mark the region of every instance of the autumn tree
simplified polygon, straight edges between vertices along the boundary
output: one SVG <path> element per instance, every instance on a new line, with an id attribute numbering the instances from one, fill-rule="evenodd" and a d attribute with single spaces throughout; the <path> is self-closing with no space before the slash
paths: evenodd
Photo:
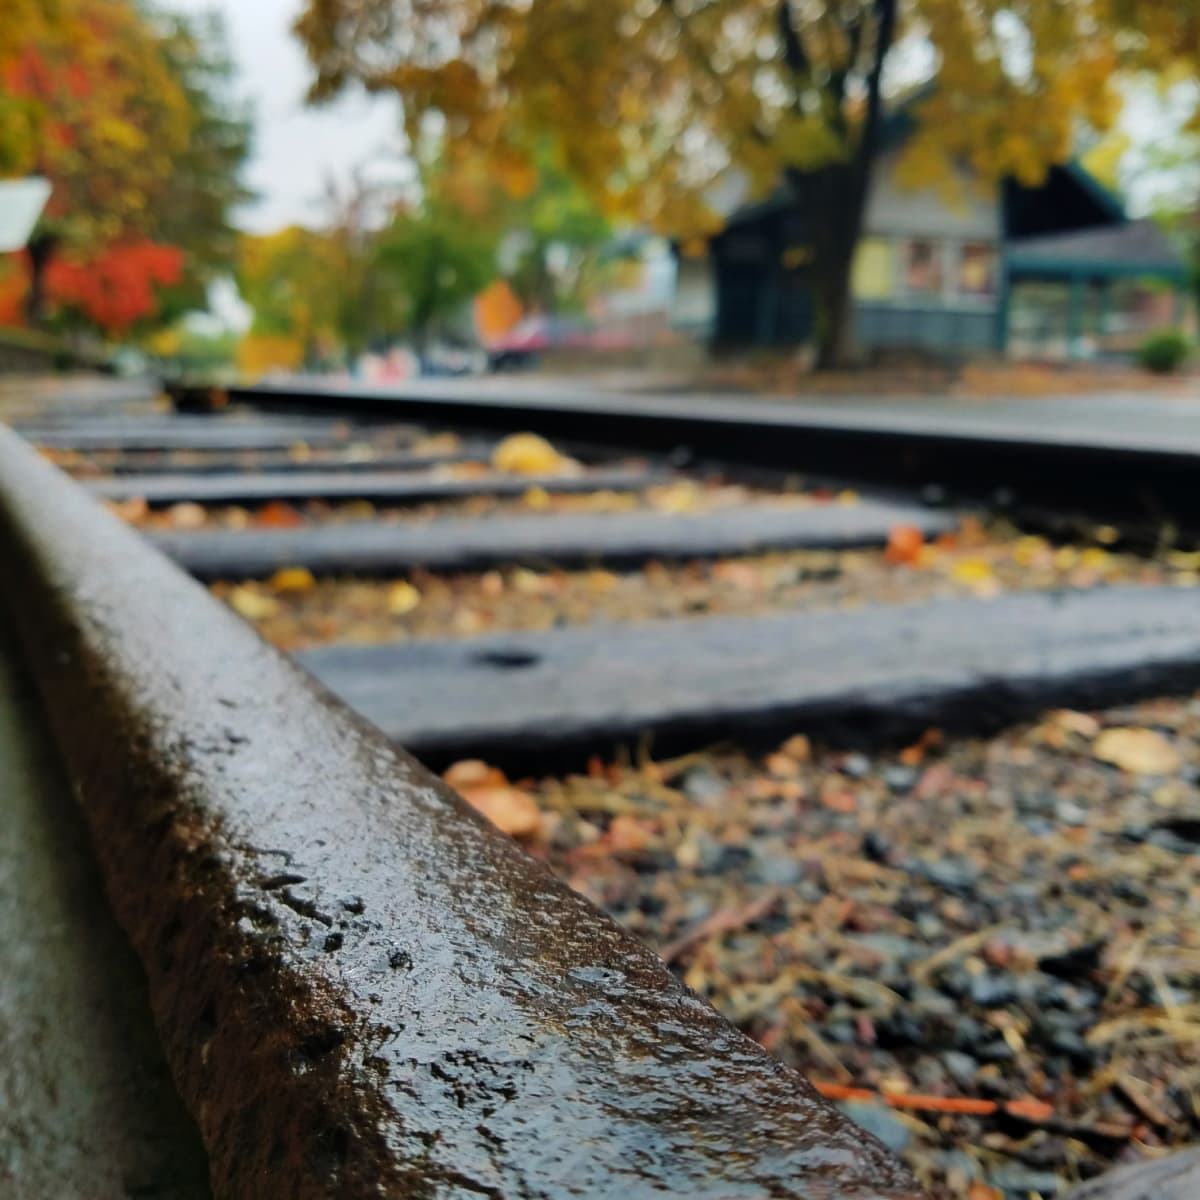
<path id="1" fill-rule="evenodd" d="M 0 175 L 44 174 L 53 186 L 47 211 L 30 244 L 26 311 L 32 324 L 45 317 L 47 292 L 56 275 L 69 286 L 64 306 L 117 333 L 156 311 L 160 287 L 186 285 L 179 299 L 197 300 L 210 272 L 228 263 L 232 250 L 228 210 L 242 195 L 236 176 L 248 150 L 246 118 L 228 107 L 213 84 L 228 80 L 228 67 L 218 28 L 159 17 L 129 0 L 52 0 L 25 7 L 0 38 Z M 111 293 L 112 288 L 126 288 L 125 300 Z"/>
<path id="2" fill-rule="evenodd" d="M 412 210 L 398 209 L 375 241 L 372 257 L 380 277 L 403 299 L 404 325 L 419 347 L 423 347 L 438 325 L 454 315 L 497 276 L 495 235 L 485 227 L 473 226 L 465 214 L 433 189 Z"/>
<path id="3" fill-rule="evenodd" d="M 239 244 L 236 279 L 242 298 L 253 308 L 253 334 L 287 338 L 299 344 L 301 356 L 311 358 L 321 343 L 339 340 L 339 292 L 342 285 L 341 264 L 336 245 L 327 234 L 292 225 L 271 235 L 244 235 Z"/>
<path id="4" fill-rule="evenodd" d="M 1081 122 L 1104 130 L 1117 112 L 1116 73 L 1200 54 L 1200 7 L 1190 0 L 876 0 L 392 0 L 310 0 L 296 27 L 317 72 L 310 97 L 319 103 L 353 83 L 400 96 L 411 137 L 433 118 L 444 127 L 449 144 L 476 154 L 501 176 L 529 169 L 530 147 L 549 139 L 557 159 L 609 215 L 638 220 L 676 236 L 707 232 L 718 222 L 704 203 L 717 181 L 735 171 L 764 192 L 786 177 L 811 226 L 811 268 L 822 362 L 841 362 L 847 356 L 850 266 L 881 141 L 885 101 L 911 58 L 929 62 L 933 86 L 923 89 L 914 135 L 906 150 L 909 176 L 930 181 L 965 163 L 983 181 L 1012 175 L 1031 183 L 1070 154 Z"/>

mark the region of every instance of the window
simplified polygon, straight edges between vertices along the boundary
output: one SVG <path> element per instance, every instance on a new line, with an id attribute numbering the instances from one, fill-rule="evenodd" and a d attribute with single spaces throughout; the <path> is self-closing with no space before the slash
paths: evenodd
<path id="1" fill-rule="evenodd" d="M 852 274 L 852 293 L 858 300 L 889 299 L 893 293 L 893 246 L 886 240 L 866 238 L 860 242 L 855 253 Z"/>
<path id="2" fill-rule="evenodd" d="M 959 270 L 958 290 L 962 295 L 987 297 L 993 295 L 995 283 L 995 251 L 993 246 L 986 242 L 965 242 L 962 247 Z"/>
<path id="3" fill-rule="evenodd" d="M 905 286 L 908 293 L 935 294 L 941 293 L 943 285 L 942 258 L 942 243 L 929 239 L 912 239 L 906 245 Z"/>

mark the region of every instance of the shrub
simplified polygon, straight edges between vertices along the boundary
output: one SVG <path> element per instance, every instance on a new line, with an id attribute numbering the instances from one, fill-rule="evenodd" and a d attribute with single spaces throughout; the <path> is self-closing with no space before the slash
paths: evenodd
<path id="1" fill-rule="evenodd" d="M 1137 361 L 1141 366 L 1157 373 L 1171 373 L 1179 368 L 1189 353 L 1188 339 L 1179 330 L 1167 329 L 1152 333 L 1142 342 L 1137 351 Z"/>

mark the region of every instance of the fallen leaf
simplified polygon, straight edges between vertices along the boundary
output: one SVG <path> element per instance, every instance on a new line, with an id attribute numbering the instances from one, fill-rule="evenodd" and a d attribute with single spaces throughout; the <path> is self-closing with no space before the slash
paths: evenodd
<path id="1" fill-rule="evenodd" d="M 840 790 L 822 794 L 821 803 L 824 808 L 830 811 L 843 814 L 854 814 L 857 810 L 857 803 L 853 794 L 848 791 Z"/>
<path id="2" fill-rule="evenodd" d="M 139 524 L 149 516 L 149 507 L 145 497 L 134 496 L 121 501 L 110 501 L 107 505 L 110 511 L 124 521 L 131 524 Z"/>
<path id="3" fill-rule="evenodd" d="M 390 615 L 395 616 L 403 616 L 415 610 L 421 604 L 421 593 L 412 584 L 402 580 L 394 583 L 387 590 L 387 608 Z"/>
<path id="4" fill-rule="evenodd" d="M 311 571 L 304 567 L 287 567 L 279 570 L 272 575 L 267 585 L 276 592 L 302 592 L 310 590 L 316 586 L 316 580 Z"/>
<path id="5" fill-rule="evenodd" d="M 273 598 L 262 593 L 252 586 L 244 584 L 233 588 L 228 597 L 230 605 L 243 617 L 252 621 L 262 620 L 276 615 L 279 610 L 278 602 Z"/>
<path id="6" fill-rule="evenodd" d="M 1034 536 L 1025 536 L 1018 539 L 1013 548 L 1012 553 L 1013 560 L 1020 566 L 1028 566 L 1045 557 L 1049 557 L 1051 553 L 1049 544 L 1042 538 Z"/>
<path id="7" fill-rule="evenodd" d="M 748 563 L 733 561 L 723 561 L 715 563 L 710 572 L 713 579 L 731 585 L 739 590 L 752 591 L 761 589 L 764 583 L 763 575 L 759 569 Z"/>
<path id="8" fill-rule="evenodd" d="M 1170 741 L 1157 731 L 1139 728 L 1118 727 L 1105 730 L 1093 743 L 1093 755 L 1097 759 L 1134 774 L 1147 775 L 1173 775 L 1181 765 L 1180 755 Z"/>
<path id="9" fill-rule="evenodd" d="M 588 572 L 586 579 L 589 590 L 595 593 L 605 593 L 613 590 L 619 586 L 619 578 L 611 572 L 599 569 L 595 569 Z"/>
<path id="10" fill-rule="evenodd" d="M 679 514 L 693 512 L 698 508 L 702 498 L 702 492 L 697 484 L 689 480 L 683 480 L 668 486 L 650 489 L 647 495 L 651 504 L 658 512 Z"/>
<path id="11" fill-rule="evenodd" d="M 546 509 L 552 500 L 545 488 L 538 486 L 530 487 L 524 494 L 523 501 L 527 507 L 540 511 Z"/>
<path id="12" fill-rule="evenodd" d="M 198 530 L 205 525 L 207 518 L 206 510 L 198 504 L 191 502 L 183 502 L 171 506 L 167 511 L 166 515 L 168 523 L 174 528 L 184 530 Z"/>
<path id="13" fill-rule="evenodd" d="M 510 581 L 512 585 L 519 593 L 527 595 L 536 595 L 544 593 L 547 589 L 547 581 L 545 576 L 525 568 L 517 568 L 511 573 Z"/>
<path id="14" fill-rule="evenodd" d="M 304 518 L 295 508 L 281 501 L 272 501 L 257 512 L 255 522 L 258 526 L 270 528 L 296 528 L 304 525 Z"/>
<path id="15" fill-rule="evenodd" d="M 627 814 L 621 814 L 613 818 L 608 831 L 608 841 L 610 849 L 615 852 L 635 853 L 646 848 L 652 840 L 650 832 L 642 822 Z"/>
<path id="16" fill-rule="evenodd" d="M 490 458 L 494 469 L 510 473 L 535 475 L 552 473 L 561 470 L 567 461 L 549 441 L 537 434 L 526 432 L 509 435 L 496 445 Z"/>
<path id="17" fill-rule="evenodd" d="M 924 543 L 924 536 L 921 530 L 913 526 L 900 525 L 892 528 L 889 533 L 885 556 L 886 562 L 894 564 L 914 564 L 918 559 Z"/>
<path id="18" fill-rule="evenodd" d="M 800 763 L 806 763 L 810 761 L 812 756 L 811 744 L 809 738 L 803 734 L 797 734 L 786 740 L 779 748 L 781 753 Z"/>
<path id="19" fill-rule="evenodd" d="M 1047 721 L 1065 731 L 1090 739 L 1096 738 L 1101 733 L 1101 726 L 1098 720 L 1090 715 L 1076 711 L 1063 709 L 1051 712 L 1047 716 Z"/>
<path id="20" fill-rule="evenodd" d="M 527 794 L 511 786 L 477 786 L 458 789 L 463 799 L 505 833 L 517 838 L 530 838 L 536 836 L 542 826 L 542 815 L 534 800 Z"/>
<path id="21" fill-rule="evenodd" d="M 966 1200 L 1003 1200 L 1003 1193 L 998 1189 L 988 1184 L 976 1181 L 971 1184 L 967 1193 Z"/>
<path id="22" fill-rule="evenodd" d="M 447 785 L 456 789 L 475 787 L 499 787 L 508 785 L 508 779 L 501 770 L 481 760 L 473 759 L 454 762 L 441 776 Z"/>
<path id="23" fill-rule="evenodd" d="M 951 572 L 953 578 L 959 582 L 969 584 L 976 584 L 990 582 L 994 576 L 994 571 L 992 566 L 986 559 L 968 558 L 955 563 Z"/>
<path id="24" fill-rule="evenodd" d="M 768 772 L 777 778 L 791 778 L 800 774 L 800 763 L 788 754 L 780 752 L 766 756 L 764 763 Z"/>

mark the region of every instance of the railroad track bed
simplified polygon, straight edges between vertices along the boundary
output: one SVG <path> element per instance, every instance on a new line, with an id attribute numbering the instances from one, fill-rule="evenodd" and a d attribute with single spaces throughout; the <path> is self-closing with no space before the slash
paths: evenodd
<path id="1" fill-rule="evenodd" d="M 1200 895 L 1200 609 L 1200 557 L 1170 540 L 1137 553 L 1119 526 L 1088 522 L 1072 541 L 1053 541 L 980 509 L 931 508 L 912 498 L 788 473 L 699 464 L 691 455 L 528 440 L 514 461 L 500 435 L 449 430 L 432 421 L 285 420 L 226 411 L 221 416 L 142 419 L 40 431 L 44 453 L 143 538 L 141 546 L 104 534 L 143 596 L 106 577 L 107 557 L 80 565 L 39 549 L 54 578 L 81 571 L 72 602 L 141 620 L 214 645 L 177 672 L 165 643 L 83 619 L 71 663 L 128 654 L 109 682 L 116 711 L 129 712 L 122 673 L 154 693 L 150 646 L 174 697 L 219 687 L 219 705 L 179 742 L 189 765 L 212 757 L 214 829 L 249 820 L 268 733 L 312 758 L 307 780 L 325 779 L 344 709 L 316 717 L 307 679 L 243 642 L 143 544 L 155 546 L 391 740 L 413 751 L 479 812 L 665 960 L 675 976 L 902 1158 L 930 1196 L 950 1200 L 1051 1200 L 1111 1166 L 1195 1141 L 1200 1123 L 1200 942 L 1187 913 Z M 294 849 L 282 791 L 259 843 L 232 843 L 222 855 L 280 854 L 250 923 L 300 956 L 279 977 L 304 979 L 315 950 L 336 995 L 375 969 L 339 957 L 360 954 L 355 917 L 332 917 L 323 871 L 295 865 L 327 850 Z M 272 749 L 283 790 L 292 779 L 323 831 L 337 811 L 350 842 L 367 809 L 341 810 L 339 794 L 302 784 Z M 478 859 L 458 852 L 459 815 L 433 855 L 434 888 L 475 887 Z M 872 1157 L 848 1195 L 913 1198 L 904 1177 Z M 93 820 L 111 890 L 123 867 L 102 847 L 121 844 L 122 805 Z M 427 870 L 410 846 L 379 862 L 397 896 Z M 74 728 L 73 682 L 40 663 L 59 722 Z M 173 1016 L 166 1052 L 175 1073 L 190 1060 L 190 1018 Z M 240 1169 L 201 1122 L 217 1178 L 236 1179 Z M 215 1085 L 185 1065 L 189 1108 Z M 151 996 L 160 1015 L 170 971 L 151 969 Z M 140 757 L 174 726 L 154 715 L 159 698 Z M 344 893 L 359 868 L 351 855 L 333 870 Z M 384 954 L 393 972 L 424 947 Z M 607 988 L 610 967 L 578 967 Z M 227 772 L 244 772 L 245 791 L 227 791 Z M 699 1178 L 724 1196 L 712 1161 Z M 19 600 L 26 631 L 44 619 Z M 621 1003 L 624 984 L 587 1005 Z"/>
<path id="2" fill-rule="evenodd" d="M 495 768 L 469 761 L 451 765 L 444 777 L 559 875 L 661 954 L 685 982 L 782 1060 L 798 1068 L 907 1161 L 933 1196 L 972 1200 L 1058 1195 L 1129 1156 L 1192 1143 L 1198 1134 L 1200 931 L 1186 917 L 1200 884 L 1200 699 L 1154 700 L 1099 712 L 1051 711 L 985 740 L 944 737 L 935 728 L 903 749 L 846 751 L 794 735 L 763 757 L 720 748 L 665 761 L 593 762 L 586 772 L 511 782 Z"/>

